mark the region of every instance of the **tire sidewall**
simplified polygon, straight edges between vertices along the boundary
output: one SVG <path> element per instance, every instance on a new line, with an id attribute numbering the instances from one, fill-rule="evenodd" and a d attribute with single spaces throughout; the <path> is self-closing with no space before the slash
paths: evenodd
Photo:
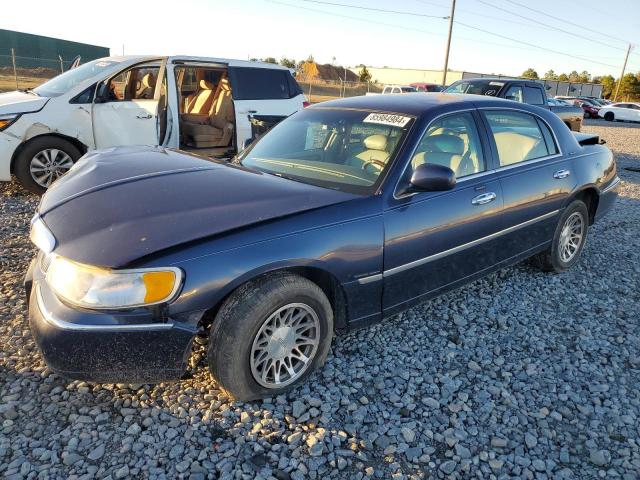
<path id="1" fill-rule="evenodd" d="M 579 261 L 581 255 L 587 240 L 588 233 L 589 217 L 586 205 L 581 200 L 575 200 L 564 211 L 557 225 L 552 242 L 551 253 L 551 261 L 553 266 L 556 271 L 564 271 L 569 269 Z M 560 239 L 562 231 L 566 221 L 572 214 L 577 212 L 581 214 L 583 223 L 583 235 L 581 243 L 577 252 L 569 262 L 565 262 L 561 259 L 560 252 Z"/>
<path id="2" fill-rule="evenodd" d="M 311 282 L 305 282 L 311 285 L 298 284 L 294 287 L 270 289 L 268 284 L 263 286 L 268 293 L 266 297 L 249 308 L 239 308 L 237 314 L 214 319 L 208 350 L 209 365 L 212 371 L 217 370 L 218 379 L 226 390 L 236 398 L 247 400 L 279 395 L 302 383 L 325 361 L 329 351 L 333 334 L 333 314 L 330 304 L 319 288 L 313 288 Z M 278 309 L 290 303 L 302 303 L 313 309 L 318 318 L 320 326 L 320 340 L 315 356 L 301 377 L 294 382 L 282 388 L 273 389 L 262 386 L 254 378 L 251 371 L 250 356 L 254 340 L 264 322 Z M 216 323 L 220 322 L 237 322 L 235 332 L 232 338 L 220 336 L 220 328 L 224 326 Z M 224 359 L 231 368 L 225 371 L 216 368 L 215 363 Z M 231 381 L 233 388 L 228 388 Z"/>
<path id="3" fill-rule="evenodd" d="M 55 148 L 69 155 L 74 163 L 83 155 L 78 148 L 70 142 L 62 138 L 49 136 L 37 137 L 28 142 L 22 149 L 17 157 L 14 172 L 16 177 L 23 187 L 33 193 L 41 195 L 47 190 L 38 184 L 33 178 L 30 171 L 30 165 L 34 156 L 41 151 L 50 148 Z"/>
<path id="4" fill-rule="evenodd" d="M 616 118 L 615 117 L 613 113 L 614 112 L 606 112 L 604 116 L 604 119 L 608 121 L 612 121 Z"/>

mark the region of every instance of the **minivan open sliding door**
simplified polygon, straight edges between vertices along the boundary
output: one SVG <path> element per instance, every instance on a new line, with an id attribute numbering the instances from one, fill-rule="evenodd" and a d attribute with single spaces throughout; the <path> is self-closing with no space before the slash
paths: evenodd
<path id="1" fill-rule="evenodd" d="M 166 59 L 134 65 L 98 85 L 92 108 L 93 130 L 96 149 L 122 145 L 156 145 L 161 143 L 169 128 L 167 121 L 167 100 Z"/>

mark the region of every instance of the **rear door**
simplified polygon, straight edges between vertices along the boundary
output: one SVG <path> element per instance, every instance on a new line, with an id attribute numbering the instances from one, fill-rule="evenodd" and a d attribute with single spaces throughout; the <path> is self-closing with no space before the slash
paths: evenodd
<path id="1" fill-rule="evenodd" d="M 288 69 L 230 66 L 228 70 L 235 110 L 237 145 L 242 146 L 248 138 L 252 140 L 263 134 L 280 121 L 303 108 L 304 94 Z"/>
<path id="2" fill-rule="evenodd" d="M 542 88 L 538 85 L 532 82 L 524 84 L 524 103 L 538 106 L 546 109 L 550 109 L 548 104 L 546 100 L 546 94 Z"/>
<path id="3" fill-rule="evenodd" d="M 550 127 L 542 118 L 528 112 L 512 109 L 482 109 L 483 114 L 493 149 L 498 159 L 497 176 L 500 182 L 504 200 L 504 226 L 505 232 L 501 247 L 509 258 L 536 248 L 552 239 L 559 215 L 576 183 L 570 160 L 564 156 Z"/>
<path id="4" fill-rule="evenodd" d="M 99 86 L 92 108 L 93 131 L 96 148 L 105 148 L 114 146 L 143 144 L 148 145 L 157 145 L 167 129 L 167 91 L 165 75 L 166 61 L 158 61 L 136 65 L 112 77 Z"/>

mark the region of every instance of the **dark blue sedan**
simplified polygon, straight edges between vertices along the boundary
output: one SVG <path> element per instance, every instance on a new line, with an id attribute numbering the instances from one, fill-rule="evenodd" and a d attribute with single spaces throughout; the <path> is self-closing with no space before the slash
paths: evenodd
<path id="1" fill-rule="evenodd" d="M 301 382 L 326 360 L 334 333 L 370 324 L 489 273 L 531 257 L 544 270 L 562 272 L 578 262 L 590 226 L 613 207 L 619 182 L 612 153 L 594 136 L 572 133 L 555 114 L 543 109 L 499 99 L 474 96 L 420 93 L 394 96 L 366 96 L 324 103 L 294 114 L 228 164 L 161 148 L 118 148 L 88 154 L 45 194 L 32 222 L 31 239 L 41 249 L 26 277 L 32 331 L 49 368 L 71 378 L 100 382 L 155 382 L 183 376 L 195 336 L 208 336 L 208 362 L 213 377 L 233 398 L 245 400 L 280 394 Z"/>

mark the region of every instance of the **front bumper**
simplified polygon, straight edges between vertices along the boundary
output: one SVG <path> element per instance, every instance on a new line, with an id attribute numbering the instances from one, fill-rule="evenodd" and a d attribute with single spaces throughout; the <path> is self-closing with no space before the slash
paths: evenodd
<path id="1" fill-rule="evenodd" d="M 11 181 L 11 175 L 10 168 L 13 155 L 22 142 L 20 138 L 7 133 L 7 131 L 0 132 L 0 181 Z M 11 129 L 10 125 L 7 129 Z"/>
<path id="2" fill-rule="evenodd" d="M 29 297 L 29 320 L 32 333 L 48 367 L 55 372 L 72 379 L 104 383 L 156 383 L 162 381 L 179 379 L 186 370 L 192 342 L 196 332 L 196 327 L 169 319 L 165 322 L 154 320 L 152 314 L 146 311 L 136 312 L 104 312 L 84 311 L 67 306 L 58 299 L 45 282 L 38 262 L 34 258 L 25 278 L 25 288 Z"/>

